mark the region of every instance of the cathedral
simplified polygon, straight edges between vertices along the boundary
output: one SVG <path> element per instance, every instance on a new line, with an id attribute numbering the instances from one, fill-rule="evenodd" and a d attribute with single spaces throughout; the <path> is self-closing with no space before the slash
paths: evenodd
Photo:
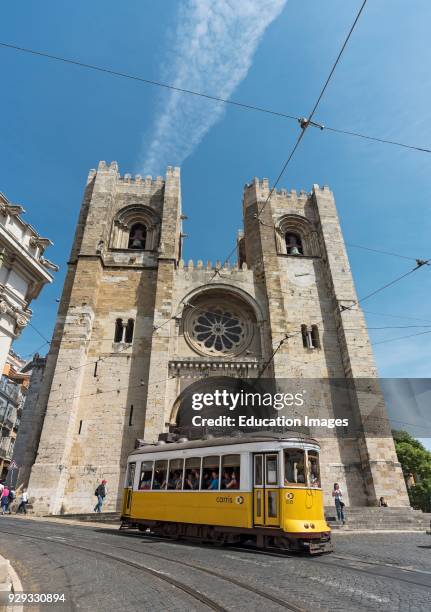
<path id="1" fill-rule="evenodd" d="M 237 236 L 237 264 L 183 261 L 180 169 L 168 166 L 165 177 L 120 176 L 117 164 L 100 162 L 97 170 L 90 171 L 83 198 L 51 346 L 30 427 L 25 425 L 20 443 L 27 449 L 21 472 L 38 512 L 49 514 L 88 512 L 94 504 L 94 488 L 102 477 L 109 482 L 106 510 L 119 511 L 127 456 L 139 440 L 156 441 L 160 434 L 190 429 L 190 412 L 185 405 L 185 391 L 194 385 L 203 390 L 212 381 L 267 377 L 276 380 L 343 380 L 349 393 L 341 410 L 336 394 L 322 393 L 319 414 L 335 418 L 341 411 L 356 420 L 354 435 L 312 432 L 322 446 L 322 486 L 329 505 L 334 481 L 341 484 L 347 506 L 374 506 L 383 495 L 391 506 L 409 506 L 404 480 L 395 451 L 364 318 L 356 295 L 333 195 L 328 187 L 313 186 L 310 192 L 280 189 L 270 194 L 268 179 L 255 179 L 243 188 L 243 229 Z M 366 381 L 371 393 L 365 393 L 359 381 Z"/>

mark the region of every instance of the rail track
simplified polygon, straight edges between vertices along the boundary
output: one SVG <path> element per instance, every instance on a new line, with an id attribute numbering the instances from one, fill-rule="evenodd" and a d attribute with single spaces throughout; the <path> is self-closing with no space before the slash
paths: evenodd
<path id="1" fill-rule="evenodd" d="M 184 592 L 210 609 L 220 612 L 228 612 L 228 609 L 196 589 L 172 577 L 165 571 L 161 571 L 122 557 L 101 551 L 91 547 L 74 544 L 64 541 L 55 536 L 42 536 L 32 535 L 0 529 L 1 533 L 49 543 L 70 548 L 115 561 L 133 568 L 147 573 Z M 282 608 L 294 612 L 306 612 L 306 609 L 284 599 L 250 585 L 218 571 L 192 563 L 151 552 L 139 551 L 125 547 L 102 543 L 98 543 L 119 550 L 125 550 L 129 553 L 142 555 L 192 569 L 231 584 L 265 600 L 273 602 Z"/>
<path id="2" fill-rule="evenodd" d="M 334 552 L 329 555 L 311 556 L 306 556 L 313 563 L 317 563 L 332 567 L 390 579 L 422 587 L 427 589 L 431 589 L 431 571 L 427 571 L 398 564 L 371 560 L 362 557 L 351 555 L 341 555 Z M 263 550 L 254 546 L 245 545 L 241 547 L 235 546 L 226 547 L 228 550 L 241 552 L 252 552 L 259 555 L 281 558 L 289 557 L 294 558 L 299 556 L 305 558 L 299 553 L 295 553 L 269 549 Z M 124 536 L 133 537 L 139 539 L 143 538 L 150 540 L 157 538 L 157 540 L 162 541 L 172 542 L 171 539 L 158 536 L 152 536 L 149 534 L 132 534 L 125 532 Z M 140 551 L 143 554 L 154 554 L 144 552 Z M 162 559 L 165 557 L 158 555 Z"/>

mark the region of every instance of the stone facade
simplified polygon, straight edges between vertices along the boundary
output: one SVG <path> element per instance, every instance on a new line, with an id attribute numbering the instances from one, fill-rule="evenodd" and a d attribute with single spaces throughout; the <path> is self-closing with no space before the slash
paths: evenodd
<path id="1" fill-rule="evenodd" d="M 53 278 L 51 271 L 58 271 L 58 266 L 44 257 L 45 249 L 53 243 L 48 239 L 41 237 L 31 225 L 25 222 L 21 215 L 26 212 L 22 206 L 11 203 L 5 195 L 0 192 L 0 371 L 3 371 L 11 344 L 21 333 L 31 319 L 32 313 L 29 307 L 33 299 L 37 298 L 45 284 L 52 282 Z"/>
<path id="2" fill-rule="evenodd" d="M 154 440 L 171 426 L 182 425 L 181 393 L 183 388 L 212 376 L 256 378 L 286 333 L 290 337 L 279 347 L 264 375 L 279 378 L 336 378 L 351 381 L 348 408 L 359 424 L 359 433 L 350 438 L 328 437 L 322 440 L 322 479 L 328 503 L 333 481 L 338 481 L 344 489 L 347 505 L 375 505 L 381 494 L 394 506 L 408 505 L 403 477 L 398 464 L 381 394 L 378 388 L 372 352 L 362 311 L 355 303 L 357 299 L 331 190 L 314 185 L 310 193 L 276 191 L 260 214 L 269 192 L 268 180 L 255 180 L 243 190 L 244 230 L 238 238 L 238 265 L 232 266 L 199 262 L 184 263 L 181 258 L 181 196 L 179 168 L 168 168 L 165 178 L 120 176 L 116 163 L 100 163 L 97 171 L 90 172 L 80 214 L 42 388 L 39 394 L 37 413 L 44 422 L 36 461 L 32 469 L 29 488 L 39 512 L 87 512 L 94 503 L 94 489 L 98 479 L 107 478 L 110 493 L 105 508 L 111 510 L 119 509 L 126 459 L 137 438 Z M 374 380 L 372 399 L 355 387 L 357 378 Z M 213 324 L 198 316 L 209 312 L 218 319 L 220 329 L 214 337 L 204 327 Z M 371 414 L 380 425 L 371 437 L 362 432 Z M 337 407 L 329 396 L 321 410 L 330 416 L 337 415 Z M 298 237 L 301 252 L 292 255 L 286 235 Z"/>

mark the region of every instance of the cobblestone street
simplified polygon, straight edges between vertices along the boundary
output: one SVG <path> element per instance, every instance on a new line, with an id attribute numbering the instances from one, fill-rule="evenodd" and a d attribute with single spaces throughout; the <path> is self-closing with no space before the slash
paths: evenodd
<path id="1" fill-rule="evenodd" d="M 245 548 L 208 546 L 150 538 L 134 532 L 120 532 L 114 528 L 8 517 L 0 517 L 1 553 L 10 560 L 21 579 L 24 591 L 65 593 L 66 601 L 62 606 L 64 610 L 169 610 L 258 610 L 275 611 L 284 609 L 303 610 L 371 610 L 428 611 L 431 591 L 431 538 L 423 533 L 339 533 L 334 536 L 335 552 L 330 555 L 311 557 L 262 552 Z M 52 608 L 46 604 L 41 610 Z"/>

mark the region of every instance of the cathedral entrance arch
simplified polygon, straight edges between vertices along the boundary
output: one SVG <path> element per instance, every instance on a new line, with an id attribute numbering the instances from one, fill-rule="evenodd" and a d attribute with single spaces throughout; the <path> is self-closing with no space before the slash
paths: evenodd
<path id="1" fill-rule="evenodd" d="M 252 427 L 240 424 L 240 417 L 266 417 L 273 416 L 273 410 L 271 406 L 261 406 L 258 398 L 268 389 L 263 390 L 260 384 L 252 379 L 246 379 L 224 376 L 215 376 L 201 379 L 193 383 L 181 392 L 174 404 L 170 422 L 170 430 L 190 438 L 199 438 L 208 433 L 219 435 L 237 430 L 242 431 L 253 431 Z M 218 423 L 215 425 L 196 425 L 193 421 L 197 415 L 203 419 L 212 419 Z M 214 399 L 212 405 L 204 405 L 204 394 L 210 395 Z"/>

